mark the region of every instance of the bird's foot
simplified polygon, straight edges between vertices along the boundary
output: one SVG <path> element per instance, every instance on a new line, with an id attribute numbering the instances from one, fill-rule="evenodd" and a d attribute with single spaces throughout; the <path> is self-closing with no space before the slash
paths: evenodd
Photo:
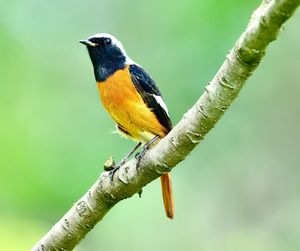
<path id="1" fill-rule="evenodd" d="M 145 154 L 148 149 L 149 148 L 146 148 L 145 146 L 143 147 L 141 152 L 136 154 L 135 157 L 137 161 L 136 165 L 136 169 L 138 170 L 140 165 L 140 163 Z"/>
<path id="2" fill-rule="evenodd" d="M 110 171 L 109 176 L 112 183 L 115 174 L 120 168 L 120 167 L 126 163 L 128 159 L 129 158 L 124 158 L 116 165 L 114 165 Z"/>
<path id="3" fill-rule="evenodd" d="M 118 169 L 123 165 L 124 165 L 134 152 L 138 149 L 141 144 L 141 142 L 139 142 L 122 160 L 116 165 L 115 165 L 114 161 L 110 159 L 106 161 L 105 165 L 104 166 L 105 170 L 110 171 L 109 176 L 112 183 L 115 174 Z M 107 166 L 109 167 L 106 167 Z"/>
<path id="4" fill-rule="evenodd" d="M 114 168 L 110 170 L 109 173 L 109 177 L 111 182 L 112 182 L 115 174 L 119 169 L 120 168 L 122 164 L 120 166 L 120 163 L 118 164 L 112 167 Z"/>
<path id="5" fill-rule="evenodd" d="M 140 163 L 145 154 L 149 149 L 152 144 L 159 139 L 159 136 L 156 136 L 153 138 L 144 145 L 141 152 L 136 154 L 135 157 L 137 161 L 136 165 L 136 169 L 138 170 L 140 165 Z"/>

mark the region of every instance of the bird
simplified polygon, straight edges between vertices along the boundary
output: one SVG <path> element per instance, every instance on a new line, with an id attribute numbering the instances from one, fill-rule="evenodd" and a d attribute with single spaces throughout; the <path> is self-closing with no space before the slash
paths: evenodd
<path id="1" fill-rule="evenodd" d="M 116 123 L 117 132 L 126 137 L 138 143 L 122 160 L 119 164 L 114 167 L 113 174 L 133 153 L 140 145 L 144 144 L 143 151 L 147 149 L 152 143 L 166 136 L 172 130 L 172 125 L 168 110 L 161 93 L 155 82 L 145 69 L 131 59 L 127 54 L 121 42 L 111 34 L 105 33 L 100 33 L 91 36 L 84 40 L 78 41 L 85 45 L 92 63 L 96 82 L 102 103 L 111 117 Z M 170 172 L 162 173 L 160 178 L 161 182 L 163 199 L 166 215 L 170 219 L 174 219 L 174 199 Z"/>

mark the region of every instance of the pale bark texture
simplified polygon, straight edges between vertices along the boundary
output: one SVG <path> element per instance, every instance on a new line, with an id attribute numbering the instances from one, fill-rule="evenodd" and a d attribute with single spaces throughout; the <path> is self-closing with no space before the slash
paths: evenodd
<path id="1" fill-rule="evenodd" d="M 116 173 L 111 183 L 107 172 L 103 172 L 86 194 L 77 201 L 74 205 L 53 227 L 32 249 L 33 251 L 72 250 L 105 215 L 116 203 L 137 193 L 147 184 L 160 176 L 163 172 L 167 172 L 183 160 L 214 126 L 222 116 L 237 96 L 246 81 L 253 72 L 261 60 L 269 43 L 276 39 L 284 23 L 293 13 L 300 4 L 300 0 L 265 0 L 253 14 L 246 29 L 227 56 L 223 64 L 213 79 L 206 88 L 204 93 L 196 103 L 183 117 L 170 133 L 146 153 L 142 160 L 137 171 L 136 166 L 135 158 L 123 165 Z"/>

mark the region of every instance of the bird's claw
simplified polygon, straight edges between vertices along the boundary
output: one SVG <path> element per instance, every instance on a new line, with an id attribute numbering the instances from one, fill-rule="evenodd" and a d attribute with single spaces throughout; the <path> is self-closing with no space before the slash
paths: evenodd
<path id="1" fill-rule="evenodd" d="M 115 174 L 119 169 L 120 167 L 119 163 L 118 165 L 116 165 L 113 167 L 114 168 L 109 171 L 109 177 L 111 182 L 112 182 Z"/>
<path id="2" fill-rule="evenodd" d="M 136 165 L 136 169 L 138 170 L 140 165 L 140 163 L 145 154 L 149 148 L 149 147 L 145 145 L 144 147 L 143 147 L 141 152 L 136 154 L 135 157 L 137 161 Z"/>

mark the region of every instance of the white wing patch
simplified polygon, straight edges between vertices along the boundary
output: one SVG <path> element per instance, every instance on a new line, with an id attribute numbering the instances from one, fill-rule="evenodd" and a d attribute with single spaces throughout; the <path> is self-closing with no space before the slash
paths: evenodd
<path id="1" fill-rule="evenodd" d="M 157 102 L 163 109 L 167 114 L 169 116 L 168 108 L 167 107 L 161 96 L 156 95 L 152 94 L 156 100 Z"/>

